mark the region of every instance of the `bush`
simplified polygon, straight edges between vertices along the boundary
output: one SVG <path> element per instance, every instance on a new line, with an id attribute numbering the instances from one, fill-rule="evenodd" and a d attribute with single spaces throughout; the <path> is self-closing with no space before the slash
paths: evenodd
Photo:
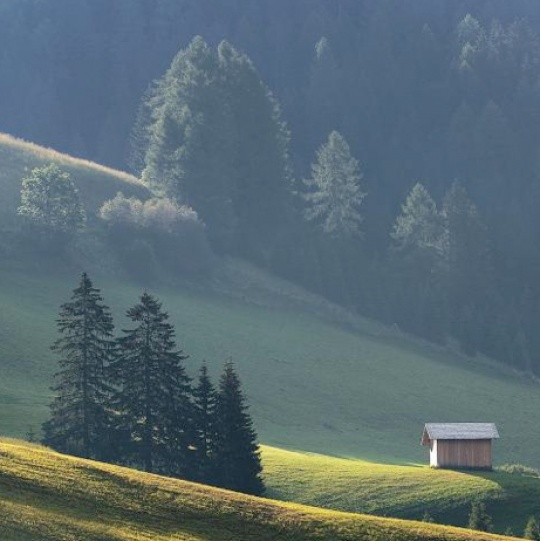
<path id="1" fill-rule="evenodd" d="M 122 193 L 118 193 L 115 198 L 104 203 L 99 212 L 99 217 L 107 223 L 113 239 L 123 247 L 136 239 L 143 240 L 150 244 L 154 249 L 158 262 L 168 264 L 181 271 L 190 273 L 199 272 L 208 268 L 210 263 L 211 253 L 207 239 L 204 224 L 193 209 L 167 198 L 153 198 L 144 202 L 134 197 L 126 198 Z"/>
<path id="2" fill-rule="evenodd" d="M 43 167 L 33 169 L 27 177 L 22 180 L 21 202 L 18 208 L 18 214 L 29 231 L 32 239 L 63 244 L 77 232 L 84 227 L 86 216 L 78 195 L 78 192 L 69 174 L 60 170 L 54 163 Z"/>
<path id="3" fill-rule="evenodd" d="M 531 477 L 540 478 L 540 470 L 521 464 L 517 463 L 513 464 L 504 464 L 496 468 L 496 471 L 516 475 L 526 476 Z"/>

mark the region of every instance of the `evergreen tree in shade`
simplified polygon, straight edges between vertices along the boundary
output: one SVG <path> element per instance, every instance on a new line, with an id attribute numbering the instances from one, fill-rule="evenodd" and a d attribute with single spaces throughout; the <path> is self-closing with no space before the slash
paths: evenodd
<path id="1" fill-rule="evenodd" d="M 215 436 L 216 391 L 209 377 L 207 366 L 205 364 L 200 368 L 198 383 L 193 392 L 195 409 L 194 414 L 196 438 L 196 451 L 197 479 L 203 482 L 211 482 L 213 451 Z"/>
<path id="2" fill-rule="evenodd" d="M 318 143 L 333 129 L 340 129 L 340 110 L 343 106 L 342 93 L 343 78 L 329 41 L 326 37 L 322 37 L 316 44 L 314 49 L 315 53 L 311 65 L 307 90 L 306 109 L 306 118 L 310 147 L 310 153 L 317 148 Z"/>
<path id="3" fill-rule="evenodd" d="M 213 467 L 214 465 L 213 483 L 221 487 L 244 493 L 259 495 L 264 492 L 264 485 L 261 474 L 262 470 L 259 447 L 257 441 L 257 436 L 247 409 L 240 382 L 232 362 L 227 362 L 220 380 L 217 399 L 216 412 L 216 432 L 214 446 Z"/>
<path id="4" fill-rule="evenodd" d="M 476 502 L 472 504 L 468 524 L 468 528 L 477 530 L 482 531 L 488 532 L 492 531 L 493 527 L 491 516 L 487 512 L 486 507 L 484 502 Z"/>
<path id="5" fill-rule="evenodd" d="M 434 201 L 425 187 L 418 182 L 412 189 L 402 207 L 402 212 L 397 218 L 391 236 L 399 249 L 440 250 L 441 246 L 442 228 L 442 221 Z"/>
<path id="6" fill-rule="evenodd" d="M 361 186 L 362 175 L 360 171 L 358 161 L 351 156 L 349 145 L 343 136 L 334 130 L 329 136 L 328 141 L 317 151 L 317 160 L 312 166 L 312 179 L 304 181 L 309 190 L 304 196 L 307 203 L 305 214 L 307 220 L 313 222 L 322 229 L 325 234 L 342 238 L 350 238 L 361 234 L 360 225 L 363 219 L 360 210 L 363 200 L 366 195 Z"/>
<path id="7" fill-rule="evenodd" d="M 444 278 L 446 285 L 451 332 L 461 343 L 467 352 L 472 354 L 482 345 L 487 336 L 492 319 L 497 312 L 494 280 L 488 231 L 476 207 L 461 184 L 455 182 L 444 198 L 442 213 L 444 224 L 443 249 L 444 259 Z"/>
<path id="8" fill-rule="evenodd" d="M 524 533 L 524 538 L 526 539 L 538 541 L 540 540 L 540 524 L 538 520 L 535 516 L 531 516 L 528 520 Z"/>
<path id="9" fill-rule="evenodd" d="M 191 456 L 190 446 L 193 438 L 191 427 L 192 409 L 190 401 L 190 381 L 181 362 L 188 357 L 176 348 L 175 332 L 168 315 L 156 298 L 145 292 L 141 297 L 139 304 L 127 311 L 127 317 L 135 324 L 135 328 L 123 331 L 124 335 L 118 340 L 119 354 L 112 367 L 112 374 L 118 389 L 112 402 L 117 414 L 117 428 L 125 437 L 125 457 L 127 462 L 143 467 L 146 471 L 186 477 L 190 476 Z"/>
<path id="10" fill-rule="evenodd" d="M 107 440 L 108 417 L 106 407 L 111 391 L 106 375 L 107 368 L 115 352 L 113 336 L 113 321 L 109 309 L 103 302 L 99 289 L 95 288 L 85 272 L 78 287 L 74 290 L 70 301 L 62 305 L 57 324 L 58 330 L 61 336 L 52 346 L 52 350 L 60 356 L 60 370 L 56 375 L 56 383 L 53 389 L 55 396 L 51 405 L 51 417 L 43 426 L 44 437 L 43 442 L 60 451 L 88 458 L 101 458 L 105 456 L 104 444 Z"/>

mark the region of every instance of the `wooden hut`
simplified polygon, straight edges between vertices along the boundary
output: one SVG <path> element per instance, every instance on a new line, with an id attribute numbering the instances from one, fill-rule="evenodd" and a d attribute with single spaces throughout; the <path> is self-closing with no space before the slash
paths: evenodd
<path id="1" fill-rule="evenodd" d="M 424 429 L 421 444 L 430 447 L 430 466 L 443 468 L 468 469 L 492 469 L 492 441 L 500 437 L 494 423 L 426 423 Z"/>

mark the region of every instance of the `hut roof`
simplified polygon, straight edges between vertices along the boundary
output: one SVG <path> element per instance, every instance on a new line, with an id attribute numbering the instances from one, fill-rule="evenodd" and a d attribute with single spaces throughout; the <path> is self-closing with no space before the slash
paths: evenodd
<path id="1" fill-rule="evenodd" d="M 495 423 L 426 423 L 424 429 L 422 440 L 422 445 L 428 445 L 430 440 L 465 440 L 488 439 L 497 439 L 499 436 Z"/>

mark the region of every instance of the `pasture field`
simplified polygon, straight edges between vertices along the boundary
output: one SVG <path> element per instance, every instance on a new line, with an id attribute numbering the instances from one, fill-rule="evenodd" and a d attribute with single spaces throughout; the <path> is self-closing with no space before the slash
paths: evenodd
<path id="1" fill-rule="evenodd" d="M 495 445 L 495 463 L 518 462 L 540 467 L 540 453 L 534 428 L 540 421 L 540 388 L 537 381 L 484 358 L 467 358 L 449 348 L 431 345 L 355 315 L 243 262 L 231 259 L 220 259 L 213 274 L 197 281 L 174 278 L 144 283 L 135 279 L 123 269 L 97 228 L 92 228 L 66 258 L 44 258 L 0 248 L 0 436 L 23 437 L 30 429 L 38 435 L 51 397 L 49 390 L 57 364 L 49 348 L 56 337 L 55 320 L 60 304 L 68 299 L 82 271 L 88 271 L 114 312 L 118 333 L 126 324 L 124 314 L 145 288 L 159 297 L 176 325 L 179 345 L 190 356 L 185 365 L 193 377 L 204 359 L 215 381 L 226 359 L 234 359 L 244 386 L 261 442 L 275 448 L 265 447 L 264 457 L 270 496 L 334 509 L 420 518 L 429 505 L 430 513 L 441 522 L 463 524 L 466 510 L 474 497 L 487 498 L 500 529 L 508 523 L 519 533 L 525 515 L 537 512 L 538 480 L 501 474 L 471 475 L 434 471 L 418 466 L 426 463 L 426 452 L 419 444 L 424 421 L 487 421 L 497 423 L 502 438 Z M 15 216 L 21 179 L 29 168 L 55 160 L 71 171 L 90 215 L 116 191 L 147 197 L 148 191 L 133 177 L 4 136 L 0 136 L 0 226 L 9 232 Z"/>
<path id="2" fill-rule="evenodd" d="M 359 460 L 338 458 L 308 453 L 293 452 L 264 446 L 263 453 L 266 479 L 269 486 L 268 496 L 315 506 L 344 511 L 421 520 L 426 512 L 438 523 L 466 526 L 472 502 L 480 500 L 484 501 L 498 531 L 503 532 L 510 528 L 517 534 L 522 533 L 529 517 L 538 513 L 540 498 L 540 478 L 499 472 L 462 472 L 434 469 L 421 465 L 396 465 L 380 464 Z"/>
<path id="3" fill-rule="evenodd" d="M 0 443 L 0 533 L 3 541 L 142 541 L 242 541 L 246 540 L 329 541 L 467 541 L 484 541 L 508 539 L 495 535 L 429 524 L 343 513 L 241 495 L 226 491 L 57 454 L 46 449 L 3 439 Z"/>

